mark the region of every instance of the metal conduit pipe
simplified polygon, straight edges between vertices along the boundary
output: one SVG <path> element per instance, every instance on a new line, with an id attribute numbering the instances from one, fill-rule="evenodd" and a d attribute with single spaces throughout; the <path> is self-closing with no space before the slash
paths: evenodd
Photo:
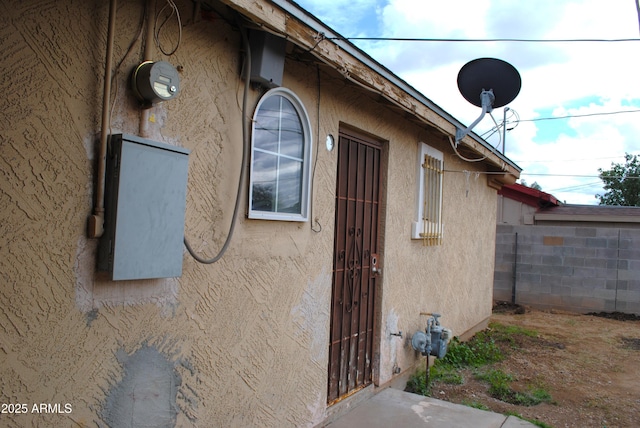
<path id="1" fill-rule="evenodd" d="M 102 113 L 102 121 L 99 148 L 97 175 L 97 185 L 95 199 L 94 214 L 89 218 L 87 234 L 89 238 L 100 238 L 104 232 L 104 199 L 106 182 L 105 180 L 107 144 L 110 119 L 110 108 L 109 110 L 111 88 L 112 72 L 112 56 L 115 34 L 116 12 L 116 0 L 110 0 L 108 29 L 106 53 Z"/>
<path id="2" fill-rule="evenodd" d="M 143 62 L 152 61 L 153 52 L 154 28 L 152 14 L 153 0 L 147 0 L 146 7 L 146 16 L 147 24 L 144 50 L 143 57 Z M 150 136 L 149 128 L 150 108 L 143 108 L 140 115 L 139 132 L 140 136 L 144 138 L 149 138 Z"/>

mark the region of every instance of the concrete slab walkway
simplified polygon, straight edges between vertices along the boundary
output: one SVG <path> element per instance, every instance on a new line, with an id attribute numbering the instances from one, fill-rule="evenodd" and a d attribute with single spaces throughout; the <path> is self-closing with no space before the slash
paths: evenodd
<path id="1" fill-rule="evenodd" d="M 527 428 L 536 426 L 516 417 L 490 412 L 406 392 L 397 389 L 387 388 L 369 399 L 361 403 L 337 420 L 327 425 L 328 428 L 386 428 L 391 427 L 410 428 Z"/>

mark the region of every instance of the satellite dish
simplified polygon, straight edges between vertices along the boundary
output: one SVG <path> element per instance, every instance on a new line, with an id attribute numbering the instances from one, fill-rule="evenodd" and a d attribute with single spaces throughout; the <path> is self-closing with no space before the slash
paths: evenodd
<path id="1" fill-rule="evenodd" d="M 482 108 L 480 93 L 485 90 L 492 90 L 495 97 L 492 107 L 495 108 L 501 107 L 511 102 L 519 93 L 521 86 L 521 79 L 517 70 L 510 64 L 502 60 L 491 58 L 479 58 L 471 61 L 464 65 L 459 72 L 457 80 L 459 90 L 465 99 L 472 104 Z"/>
<path id="2" fill-rule="evenodd" d="M 472 104 L 482 108 L 482 114 L 474 123 L 465 130 L 458 129 L 456 133 L 456 144 L 470 132 L 473 127 L 478 124 L 487 112 L 491 112 L 493 108 L 501 107 L 511 102 L 519 93 L 521 86 L 521 77 L 517 70 L 510 64 L 502 60 L 491 58 L 480 58 L 471 61 L 464 65 L 459 72 L 457 80 L 459 90 L 465 99 Z"/>

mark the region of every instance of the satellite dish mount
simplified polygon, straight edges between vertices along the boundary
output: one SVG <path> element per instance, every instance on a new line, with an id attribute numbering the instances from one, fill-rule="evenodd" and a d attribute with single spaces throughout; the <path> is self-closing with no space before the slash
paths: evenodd
<path id="1" fill-rule="evenodd" d="M 495 108 L 501 107 L 512 101 L 519 93 L 521 86 L 521 79 L 517 70 L 510 64 L 502 60 L 491 58 L 480 58 L 469 62 L 462 67 L 458 75 L 457 83 L 460 91 L 464 98 L 472 104 L 482 108 L 481 115 L 469 126 L 465 129 L 457 128 L 455 142 L 456 146 L 484 117 L 486 113 L 490 113 Z"/>

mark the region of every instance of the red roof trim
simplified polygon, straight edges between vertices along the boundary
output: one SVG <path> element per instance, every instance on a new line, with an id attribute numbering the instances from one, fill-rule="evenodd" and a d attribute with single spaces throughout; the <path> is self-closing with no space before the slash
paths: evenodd
<path id="1" fill-rule="evenodd" d="M 545 192 L 538 190 L 516 183 L 517 184 L 504 185 L 497 193 L 508 198 L 537 208 L 551 206 L 557 206 L 561 204 L 554 196 Z"/>

